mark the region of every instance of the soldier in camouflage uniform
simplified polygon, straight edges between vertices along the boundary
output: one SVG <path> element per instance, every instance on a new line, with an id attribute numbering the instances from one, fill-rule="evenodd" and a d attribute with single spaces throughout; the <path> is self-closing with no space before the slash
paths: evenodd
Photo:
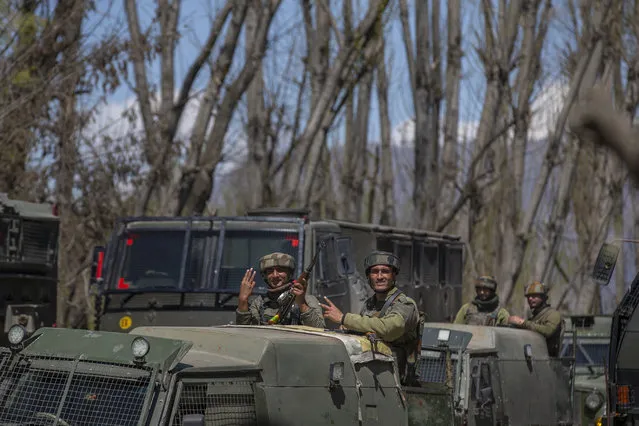
<path id="1" fill-rule="evenodd" d="M 560 313 L 549 305 L 547 301 L 548 297 L 548 292 L 546 287 L 542 282 L 535 281 L 526 288 L 525 294 L 529 306 L 531 310 L 531 317 L 526 320 L 517 316 L 510 316 L 509 323 L 518 327 L 538 332 L 543 335 L 546 339 L 549 354 L 552 358 L 559 356 L 561 347 L 564 327 L 563 319 Z"/>
<path id="2" fill-rule="evenodd" d="M 236 312 L 236 323 L 242 325 L 265 325 L 277 312 L 280 307 L 278 297 L 290 288 L 295 296 L 295 304 L 287 316 L 281 320 L 280 324 L 287 325 L 302 325 L 320 328 L 324 328 L 325 324 L 319 302 L 314 296 L 306 294 L 307 281 L 299 282 L 292 280 L 295 269 L 295 259 L 288 254 L 275 252 L 262 257 L 259 262 L 261 276 L 268 286 L 266 297 L 258 296 L 249 305 L 248 300 L 255 285 L 254 279 L 256 272 L 253 268 L 247 270 L 241 283 L 238 299 L 238 308 Z"/>
<path id="3" fill-rule="evenodd" d="M 457 324 L 480 325 L 490 326 L 503 325 L 508 325 L 509 312 L 505 309 L 500 307 L 499 298 L 496 292 L 497 284 L 496 279 L 492 276 L 480 276 L 475 282 L 476 296 L 474 300 L 463 305 L 457 314 L 454 323 Z"/>
<path id="4" fill-rule="evenodd" d="M 374 333 L 380 339 L 388 343 L 392 349 L 398 364 L 399 369 L 403 384 L 413 384 L 415 363 L 418 356 L 418 349 L 423 321 L 415 301 L 408 297 L 396 287 L 396 277 L 399 272 L 399 260 L 394 254 L 381 251 L 374 251 L 365 258 L 365 271 L 369 284 L 376 294 L 367 299 L 360 314 L 343 313 L 326 297 L 327 304 L 320 304 L 324 311 L 324 317 L 348 330 L 365 333 Z"/>

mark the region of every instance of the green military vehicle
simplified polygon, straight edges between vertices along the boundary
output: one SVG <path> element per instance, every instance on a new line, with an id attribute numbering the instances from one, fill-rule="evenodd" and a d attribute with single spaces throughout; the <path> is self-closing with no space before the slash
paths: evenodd
<path id="1" fill-rule="evenodd" d="M 385 250 L 397 254 L 402 263 L 397 285 L 406 294 L 416 300 L 421 310 L 428 314 L 430 320 L 451 321 L 461 305 L 463 258 L 463 244 L 459 237 L 426 231 L 338 221 L 309 219 L 308 211 L 284 210 L 258 210 L 241 217 L 147 217 L 125 218 L 118 221 L 106 248 L 100 247 L 95 249 L 93 281 L 98 295 L 96 328 L 105 331 L 129 331 L 134 327 L 145 325 L 220 325 L 234 322 L 240 283 L 246 269 L 258 266 L 259 257 L 271 252 L 284 252 L 296 258 L 298 276 L 310 261 L 321 242 L 325 243 L 309 281 L 309 294 L 329 297 L 342 311 L 359 312 L 365 299 L 373 294 L 361 273 L 364 257 L 373 249 Z M 265 294 L 266 285 L 257 273 L 254 294 Z"/>
<path id="2" fill-rule="evenodd" d="M 570 317 L 565 331 L 561 357 L 575 357 L 575 372 L 574 389 L 575 401 L 574 405 L 575 411 L 575 425 L 586 426 L 595 426 L 604 415 L 606 407 L 606 393 L 605 368 L 608 358 L 612 320 L 611 316 L 577 315 Z"/>
<path id="3" fill-rule="evenodd" d="M 417 366 L 420 387 L 402 387 L 390 348 L 382 342 L 370 341 L 366 336 L 300 326 L 138 327 L 127 333 L 48 328 L 40 329 L 30 336 L 17 324 L 10 332 L 11 348 L 0 351 L 0 423 L 15 425 L 279 425 L 447 425 L 571 425 L 570 389 L 561 360 L 549 358 L 545 341 L 539 334 L 530 331 L 506 328 L 427 323 L 423 331 L 421 356 Z"/>
<path id="4" fill-rule="evenodd" d="M 597 425 L 639 425 L 639 402 L 636 398 L 636 393 L 639 388 L 639 315 L 639 272 L 613 314 L 610 329 L 610 340 L 607 365 L 606 366 L 605 407 L 601 418 L 597 419 Z M 605 243 L 601 248 L 593 270 L 593 279 L 600 285 L 609 285 L 620 248 L 610 243 Z"/>
<path id="5" fill-rule="evenodd" d="M 45 203 L 41 204 L 9 199 L 6 194 L 0 192 L 0 314 L 2 318 L 4 332 L 0 337 L 0 346 L 7 343 L 6 333 L 13 324 L 22 324 L 30 333 L 43 326 L 53 326 L 56 321 L 59 219 L 55 207 Z"/>

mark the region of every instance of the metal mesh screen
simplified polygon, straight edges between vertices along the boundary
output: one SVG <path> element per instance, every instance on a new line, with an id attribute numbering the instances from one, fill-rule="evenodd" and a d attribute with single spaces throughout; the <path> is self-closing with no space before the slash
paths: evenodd
<path id="1" fill-rule="evenodd" d="M 56 248 L 57 232 L 57 224 L 38 222 L 27 220 L 23 220 L 23 240 L 22 244 L 24 260 L 30 262 L 49 264 L 53 262 Z"/>
<path id="2" fill-rule="evenodd" d="M 173 422 L 174 426 L 182 425 L 183 416 L 191 414 L 203 414 L 206 426 L 257 425 L 257 419 L 255 409 L 254 389 L 255 377 L 242 377 L 240 378 L 221 378 L 209 380 L 205 383 L 183 383 L 176 413 Z"/>
<path id="3" fill-rule="evenodd" d="M 449 384 L 453 385 L 456 380 L 456 366 L 457 360 L 451 358 L 449 363 L 446 362 L 446 353 L 438 351 L 422 351 L 422 355 L 416 365 L 416 373 L 420 381 L 428 383 L 447 383 L 447 378 L 450 379 Z"/>
<path id="4" fill-rule="evenodd" d="M 73 426 L 108 425 L 136 425 L 139 421 L 151 378 L 150 370 L 98 363 L 52 358 L 20 358 L 16 363 L 6 364 L 2 372 L 0 387 L 0 423 L 21 423 L 54 424 L 56 417 Z"/>

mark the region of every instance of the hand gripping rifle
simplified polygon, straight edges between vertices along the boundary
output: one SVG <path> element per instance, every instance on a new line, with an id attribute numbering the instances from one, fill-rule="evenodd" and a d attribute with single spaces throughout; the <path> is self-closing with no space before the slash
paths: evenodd
<path id="1" fill-rule="evenodd" d="M 280 307 L 277 312 L 267 323 L 271 325 L 280 323 L 280 321 L 288 315 L 295 301 L 295 296 L 292 291 L 292 286 L 280 295 L 277 300 Z M 319 248 L 313 257 L 311 262 L 307 268 L 301 273 L 297 280 L 299 283 L 303 280 L 308 280 L 313 269 L 318 259 L 320 253 L 326 246 L 326 241 L 321 241 L 319 244 Z"/>

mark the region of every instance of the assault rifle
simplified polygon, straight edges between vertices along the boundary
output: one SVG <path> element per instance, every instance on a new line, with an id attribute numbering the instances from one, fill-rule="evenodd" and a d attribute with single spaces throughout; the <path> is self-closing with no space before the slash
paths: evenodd
<path id="1" fill-rule="evenodd" d="M 288 315 L 295 301 L 295 296 L 292 291 L 292 286 L 280 295 L 277 300 L 280 307 L 275 315 L 268 322 L 269 325 L 277 324 Z M 297 281 L 308 280 L 320 253 L 326 246 L 326 242 L 322 240 L 319 244 L 319 248 L 313 257 L 311 262 L 307 268 L 303 271 L 297 279 Z"/>

